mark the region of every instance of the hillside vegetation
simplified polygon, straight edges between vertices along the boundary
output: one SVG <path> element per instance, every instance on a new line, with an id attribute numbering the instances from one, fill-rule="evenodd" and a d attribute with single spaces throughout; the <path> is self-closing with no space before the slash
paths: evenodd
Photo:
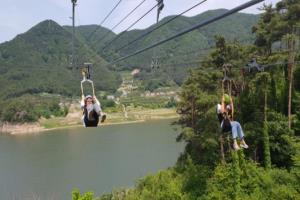
<path id="1" fill-rule="evenodd" d="M 2 99 L 18 97 L 28 93 L 35 94 L 45 92 L 53 94 L 59 94 L 67 96 L 78 96 L 80 91 L 79 84 L 81 74 L 79 68 L 85 62 L 91 62 L 95 64 L 93 75 L 94 75 L 96 88 L 100 90 L 116 90 L 120 83 L 120 79 L 117 74 L 111 71 L 105 66 L 106 63 L 100 56 L 94 57 L 91 61 L 90 56 L 94 53 L 87 45 L 76 39 L 76 64 L 73 70 L 71 63 L 71 33 L 53 21 L 49 20 L 40 23 L 32 28 L 27 32 L 18 36 L 11 41 L 0 45 L 0 69 L 1 73 L 0 82 L 2 86 L 0 93 Z"/>
<path id="2" fill-rule="evenodd" d="M 257 23 L 259 16 L 250 14 L 238 13 L 234 15 L 208 26 L 192 32 L 184 36 L 139 55 L 117 64 L 114 68 L 118 70 L 130 70 L 136 68 L 141 68 L 143 76 L 146 80 L 154 79 L 161 84 L 166 85 L 166 80 L 170 80 L 181 85 L 187 75 L 188 70 L 197 66 L 199 62 L 195 64 L 191 63 L 200 60 L 209 53 L 209 50 L 203 51 L 200 49 L 210 48 L 214 47 L 214 36 L 221 35 L 230 41 L 237 40 L 246 43 L 253 42 L 254 38 L 251 32 L 251 27 Z M 137 50 L 173 35 L 180 31 L 190 27 L 195 24 L 219 15 L 228 10 L 220 9 L 205 12 L 193 17 L 187 17 L 183 16 L 178 18 L 172 22 L 155 31 L 150 35 L 120 51 L 115 51 L 131 41 L 153 29 L 155 25 L 143 30 L 132 30 L 124 33 L 104 51 L 101 49 L 116 36 L 110 32 L 107 37 L 103 38 L 108 31 L 104 28 L 98 26 L 98 31 L 93 34 L 90 38 L 88 37 L 93 30 L 86 26 L 78 27 L 78 34 L 85 38 L 87 43 L 91 46 L 104 58 L 109 62 L 121 56 L 127 55 Z M 154 55 L 159 58 L 160 69 L 151 69 L 151 61 Z M 160 25 L 174 16 L 168 16 L 159 22 Z"/>
<path id="3" fill-rule="evenodd" d="M 157 55 L 165 57 L 159 59 L 160 68 L 153 70 L 150 66 L 153 50 L 114 66 L 106 66 L 107 62 L 141 48 L 161 39 L 168 37 L 181 30 L 206 19 L 226 11 L 224 9 L 206 12 L 194 17 L 180 17 L 153 34 L 120 52 L 115 51 L 118 47 L 152 29 L 154 25 L 144 30 L 132 30 L 124 34 L 103 53 L 100 49 L 117 35 L 105 28 L 94 25 L 89 25 L 76 27 L 75 48 L 75 62 L 73 67 L 71 53 L 71 26 L 63 27 L 51 20 L 47 20 L 38 24 L 25 33 L 19 35 L 11 41 L 0 44 L 0 82 L 2 86 L 0 93 L 0 103 L 6 104 L 14 101 L 19 102 L 23 95 L 29 94 L 39 96 L 43 93 L 54 95 L 58 94 L 69 97 L 78 97 L 80 93 L 80 83 L 81 77 L 80 68 L 84 62 L 90 62 L 94 64 L 92 75 L 97 92 L 105 91 L 113 94 L 121 84 L 121 78 L 119 72 L 136 68 L 142 68 L 141 73 L 134 78 L 142 82 L 143 88 L 152 90 L 162 87 L 174 87 L 182 84 L 188 73 L 188 69 L 195 67 L 199 63 L 179 65 L 183 62 L 193 62 L 203 59 L 210 51 L 197 51 L 185 55 L 181 54 L 203 48 L 212 46 L 214 35 L 221 34 L 230 40 L 252 41 L 253 37 L 248 29 L 256 23 L 259 16 L 239 13 L 216 24 L 191 33 L 177 40 L 162 46 L 155 50 Z M 26 112 L 20 105 L 13 115 L 17 112 Z M 13 111 L 2 107 L 0 113 Z M 160 23 L 166 22 L 170 17 L 162 19 Z M 2 116 L 2 120 L 9 120 L 13 119 Z"/>
<path id="4" fill-rule="evenodd" d="M 299 25 L 300 15 L 300 1 L 282 0 L 274 6 L 264 6 L 264 12 L 254 28 L 255 45 L 249 45 L 228 42 L 222 37 L 216 37 L 216 48 L 202 61 L 202 66 L 190 72 L 189 76 L 182 86 L 180 94 L 181 101 L 176 109 L 181 118 L 176 122 L 183 128 L 176 140 L 186 142 L 185 152 L 179 157 L 176 165 L 172 168 L 161 171 L 155 175 L 150 175 L 138 181 L 135 187 L 130 189 L 116 190 L 97 198 L 90 192 L 81 195 L 79 191 L 73 191 L 73 200 L 146 200 L 150 199 L 157 200 L 271 200 L 296 200 L 300 199 L 300 95 L 299 83 L 300 67 L 297 61 L 291 69 L 291 55 L 295 55 L 295 60 L 299 61 L 300 57 L 299 49 L 290 47 L 276 53 L 273 48 L 273 44 L 288 41 L 289 44 L 297 44 L 298 37 L 293 30 Z M 242 124 L 249 148 L 236 151 L 232 149 L 231 134 L 225 133 L 221 134 L 220 125 L 216 116 L 216 104 L 222 99 L 222 67 L 231 65 L 230 78 L 233 78 L 235 84 L 232 88 L 233 101 L 235 106 L 234 119 Z M 241 70 L 241 65 L 247 63 L 251 58 L 256 58 L 258 63 L 266 65 L 264 71 L 252 70 Z M 291 127 L 289 127 L 288 109 L 289 87 L 291 91 Z M 294 84 L 290 87 L 290 80 L 294 80 Z"/>
<path id="5" fill-rule="evenodd" d="M 55 95 L 59 94 L 63 97 L 78 97 L 80 94 L 80 85 L 81 75 L 80 68 L 84 62 L 89 62 L 94 63 L 93 74 L 93 78 L 95 85 L 97 91 L 106 91 L 115 92 L 121 82 L 120 76 L 106 67 L 106 63 L 101 57 L 97 56 L 90 57 L 95 53 L 84 43 L 80 39 L 76 39 L 75 45 L 76 55 L 74 68 L 72 65 L 71 48 L 71 33 L 53 21 L 48 20 L 38 24 L 25 33 L 19 35 L 11 41 L 6 43 L 0 44 L 0 82 L 2 86 L 0 92 L 0 100 L 1 106 L 0 110 L 1 116 L 1 121 L 18 122 L 29 122 L 36 121 L 42 116 L 50 116 L 53 114 L 50 107 L 50 113 L 48 106 L 49 99 L 41 97 L 40 94 L 47 93 L 51 95 Z M 60 101 L 64 101 L 62 97 L 59 101 L 55 101 L 58 108 L 64 110 L 65 108 L 59 106 Z M 41 103 L 35 104 L 37 97 Z"/>

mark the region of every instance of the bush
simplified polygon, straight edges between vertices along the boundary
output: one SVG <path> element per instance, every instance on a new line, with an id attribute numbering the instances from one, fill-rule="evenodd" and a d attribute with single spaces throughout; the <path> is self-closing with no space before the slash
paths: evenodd
<path id="1" fill-rule="evenodd" d="M 68 108 L 65 106 L 61 107 L 59 104 L 59 99 L 51 97 L 43 97 L 35 96 L 27 95 L 29 96 L 24 96 L 17 98 L 7 100 L 2 102 L 1 111 L 1 120 L 9 122 L 19 122 L 23 123 L 28 122 L 33 122 L 37 121 L 41 117 L 50 118 L 52 115 L 57 117 L 62 116 L 66 116 L 68 113 Z"/>

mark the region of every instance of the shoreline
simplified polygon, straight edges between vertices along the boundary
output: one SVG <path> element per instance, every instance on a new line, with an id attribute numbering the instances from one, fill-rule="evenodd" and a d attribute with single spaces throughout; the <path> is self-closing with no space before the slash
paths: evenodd
<path id="1" fill-rule="evenodd" d="M 51 127 L 52 128 L 47 128 L 43 126 L 41 122 L 37 122 L 33 123 L 15 124 L 8 123 L 4 123 L 0 128 L 0 134 L 17 135 L 26 135 L 43 134 L 43 133 L 52 131 L 57 130 L 70 129 L 78 127 L 80 127 L 84 128 L 82 124 L 77 123 L 64 126 L 59 126 L 59 125 Z M 138 118 L 131 120 L 124 121 L 124 119 L 120 120 L 121 119 L 117 119 L 114 123 L 114 121 L 109 121 L 99 125 L 98 127 L 105 126 L 121 125 L 126 124 L 143 123 L 147 121 L 156 120 L 178 119 L 178 115 L 167 116 L 155 115 L 150 118 L 146 117 L 142 118 Z M 66 118 L 61 119 L 65 121 Z"/>

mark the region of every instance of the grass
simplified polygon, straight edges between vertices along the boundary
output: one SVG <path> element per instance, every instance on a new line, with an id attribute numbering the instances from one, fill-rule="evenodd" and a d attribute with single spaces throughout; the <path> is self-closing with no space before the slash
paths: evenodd
<path id="1" fill-rule="evenodd" d="M 130 122 L 150 120 L 153 119 L 162 119 L 177 118 L 178 116 L 175 109 L 168 109 L 164 108 L 158 109 L 149 109 L 142 107 L 136 107 L 130 106 L 128 107 L 127 108 L 128 116 L 127 118 L 125 117 L 123 112 L 107 112 L 107 119 L 104 124 L 128 123 Z M 42 119 L 39 121 L 41 125 L 42 126 L 47 129 L 61 128 L 68 127 L 77 126 L 82 124 L 80 114 L 81 116 L 81 112 L 80 109 L 76 115 L 74 115 L 68 116 L 64 118 L 60 117 L 48 119 Z"/>

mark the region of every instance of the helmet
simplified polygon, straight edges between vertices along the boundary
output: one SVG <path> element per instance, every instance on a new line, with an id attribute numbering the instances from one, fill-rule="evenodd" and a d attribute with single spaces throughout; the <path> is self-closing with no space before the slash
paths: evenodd
<path id="1" fill-rule="evenodd" d="M 86 100 L 89 98 L 93 99 L 94 98 L 90 95 L 88 95 L 85 97 L 85 101 Z"/>
<path id="2" fill-rule="evenodd" d="M 224 94 L 224 103 L 226 104 L 230 104 L 231 103 L 231 99 L 229 95 L 228 94 Z"/>

